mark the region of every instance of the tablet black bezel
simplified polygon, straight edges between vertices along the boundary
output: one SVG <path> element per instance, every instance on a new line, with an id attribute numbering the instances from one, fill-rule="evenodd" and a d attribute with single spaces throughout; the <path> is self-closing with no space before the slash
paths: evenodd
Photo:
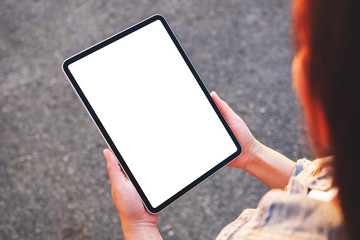
<path id="1" fill-rule="evenodd" d="M 160 15 L 155 15 L 151 17 L 95 45 L 67 59 L 63 63 L 63 69 L 74 89 L 103 136 L 105 140 L 116 156 L 122 168 L 135 187 L 143 202 L 148 211 L 154 214 L 159 212 L 203 181 L 214 173 L 219 170 L 234 159 L 241 154 L 242 149 L 238 141 L 211 97 L 208 91 L 182 47 L 164 17 Z M 82 91 L 69 69 L 69 65 L 84 57 L 130 34 L 158 20 L 160 20 L 192 73 L 216 113 L 220 119 L 238 150 L 191 183 L 164 202 L 156 207 L 152 206 L 128 167 L 117 148 L 113 142 Z"/>

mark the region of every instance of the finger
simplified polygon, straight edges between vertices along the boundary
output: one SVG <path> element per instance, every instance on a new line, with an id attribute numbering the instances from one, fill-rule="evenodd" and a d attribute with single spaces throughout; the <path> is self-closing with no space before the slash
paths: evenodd
<path id="1" fill-rule="evenodd" d="M 110 178 L 110 179 L 112 186 L 116 187 L 118 186 L 122 186 L 126 180 L 126 178 L 120 167 L 118 162 L 115 156 L 111 150 L 107 149 L 106 148 L 103 152 L 105 157 L 107 161 L 107 167 Z"/>
<path id="2" fill-rule="evenodd" d="M 211 95 L 214 101 L 221 112 L 230 125 L 236 124 L 239 120 L 239 118 L 237 114 L 231 109 L 229 105 L 218 96 L 216 92 L 212 91 L 214 92 L 211 92 Z"/>

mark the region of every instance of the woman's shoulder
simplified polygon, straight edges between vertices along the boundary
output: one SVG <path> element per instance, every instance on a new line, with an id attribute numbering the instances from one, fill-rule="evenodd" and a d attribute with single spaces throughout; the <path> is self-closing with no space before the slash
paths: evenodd
<path id="1" fill-rule="evenodd" d="M 297 161 L 295 165 L 295 169 L 287 187 L 286 187 L 284 191 L 293 194 L 308 194 L 309 190 L 329 191 L 333 186 L 333 168 L 332 163 L 333 157 L 329 156 L 331 157 L 320 158 L 313 161 L 310 161 L 306 159 L 301 159 Z"/>
<path id="2" fill-rule="evenodd" d="M 272 190 L 265 194 L 256 209 L 246 210 L 233 222 L 228 225 L 220 234 L 217 239 L 320 239 L 344 239 L 342 226 L 343 220 L 341 210 L 338 202 L 334 201 L 325 201 L 309 197 L 309 192 L 313 190 L 325 192 L 332 189 L 332 181 L 331 158 L 319 159 L 312 162 L 305 160 L 301 160 L 297 162 L 297 166 L 289 182 L 289 184 L 285 190 Z"/>

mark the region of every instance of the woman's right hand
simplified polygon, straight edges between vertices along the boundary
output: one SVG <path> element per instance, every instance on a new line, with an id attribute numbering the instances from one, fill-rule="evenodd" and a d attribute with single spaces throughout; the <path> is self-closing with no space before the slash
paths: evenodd
<path id="1" fill-rule="evenodd" d="M 211 96 L 219 109 L 225 118 L 230 127 L 241 145 L 243 149 L 243 151 L 240 156 L 227 165 L 230 166 L 240 168 L 246 170 L 249 165 L 250 165 L 252 160 L 255 156 L 257 149 L 261 144 L 256 140 L 245 123 L 229 106 L 226 102 L 221 99 L 215 92 L 211 92 Z"/>
<path id="2" fill-rule="evenodd" d="M 242 146 L 243 151 L 241 155 L 231 162 L 227 166 L 241 168 L 248 172 L 272 188 L 279 188 L 283 189 L 288 183 L 289 179 L 293 172 L 294 168 L 294 162 L 283 155 L 267 147 L 256 140 L 243 120 L 229 107 L 227 103 L 220 99 L 218 95 L 214 91 L 210 94 L 225 118 L 236 137 Z"/>

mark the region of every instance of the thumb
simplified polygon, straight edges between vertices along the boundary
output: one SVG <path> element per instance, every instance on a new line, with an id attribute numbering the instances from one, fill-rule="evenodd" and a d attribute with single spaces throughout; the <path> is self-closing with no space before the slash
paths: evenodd
<path id="1" fill-rule="evenodd" d="M 123 186 L 123 185 L 126 181 L 126 177 L 122 171 L 121 167 L 120 167 L 118 162 L 115 156 L 111 150 L 107 149 L 106 148 L 103 152 L 104 155 L 107 161 L 107 167 L 110 178 L 110 179 L 112 186 L 116 188 L 119 187 Z"/>
<path id="2" fill-rule="evenodd" d="M 234 126 L 239 122 L 240 117 L 231 109 L 229 105 L 218 96 L 216 92 L 212 91 L 214 92 L 211 92 L 211 96 L 219 109 L 227 121 L 229 125 Z"/>

